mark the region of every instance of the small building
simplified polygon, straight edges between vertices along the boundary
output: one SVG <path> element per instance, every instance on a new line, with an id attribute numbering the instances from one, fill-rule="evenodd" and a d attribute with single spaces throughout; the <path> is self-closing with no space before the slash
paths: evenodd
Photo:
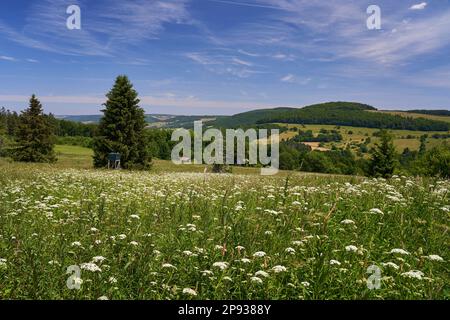
<path id="1" fill-rule="evenodd" d="M 109 153 L 108 156 L 108 169 L 120 169 L 121 159 L 121 154 L 119 153 Z"/>

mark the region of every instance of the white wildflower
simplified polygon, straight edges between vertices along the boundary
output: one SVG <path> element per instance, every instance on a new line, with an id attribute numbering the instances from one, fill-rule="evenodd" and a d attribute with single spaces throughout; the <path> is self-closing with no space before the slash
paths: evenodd
<path id="1" fill-rule="evenodd" d="M 285 252 L 291 254 L 295 254 L 296 251 L 294 251 L 296 250 L 290 247 L 289 247 L 285 249 Z"/>
<path id="2" fill-rule="evenodd" d="M 358 250 L 359 249 L 355 246 L 353 245 L 349 245 L 345 247 L 345 250 L 348 252 L 357 252 Z"/>
<path id="3" fill-rule="evenodd" d="M 385 267 L 389 267 L 394 269 L 397 270 L 399 269 L 399 266 L 396 264 L 392 262 L 388 262 L 386 263 L 382 263 L 382 266 Z"/>
<path id="4" fill-rule="evenodd" d="M 377 208 L 372 208 L 374 209 L 370 209 L 369 212 L 372 214 L 384 215 L 384 214 L 381 210 Z"/>
<path id="5" fill-rule="evenodd" d="M 273 267 L 272 270 L 276 273 L 286 272 L 287 270 L 287 268 L 283 266 L 279 265 L 277 265 Z"/>
<path id="6" fill-rule="evenodd" d="M 398 253 L 396 254 L 409 255 L 410 255 L 410 253 L 402 249 L 396 248 L 393 249 L 389 252 L 392 254 Z"/>
<path id="7" fill-rule="evenodd" d="M 194 290 L 190 288 L 184 288 L 182 292 L 184 293 L 182 294 L 185 294 L 193 296 L 197 296 L 197 292 Z"/>
<path id="8" fill-rule="evenodd" d="M 444 260 L 441 256 L 437 255 L 430 255 L 426 257 L 428 259 L 432 261 L 434 261 L 443 262 Z"/>
<path id="9" fill-rule="evenodd" d="M 102 271 L 101 268 L 94 263 L 84 263 L 80 265 L 80 267 L 81 269 L 86 270 L 92 272 L 100 272 Z"/>
<path id="10" fill-rule="evenodd" d="M 101 262 L 100 263 L 104 261 L 105 259 L 106 261 L 106 258 L 102 256 L 96 256 L 92 258 L 92 262 L 95 263 Z"/>
<path id="11" fill-rule="evenodd" d="M 410 278 L 419 279 L 417 280 L 422 280 L 422 278 L 424 275 L 424 273 L 420 271 L 414 270 L 400 274 L 402 275 L 402 276 Z"/>
<path id="12" fill-rule="evenodd" d="M 259 252 L 256 252 L 252 255 L 255 257 L 262 257 L 266 256 L 266 253 L 262 251 L 257 251 Z"/>
<path id="13" fill-rule="evenodd" d="M 263 283 L 263 280 L 261 278 L 254 276 L 252 278 L 251 276 L 251 281 L 256 283 L 261 284 Z"/>
<path id="14" fill-rule="evenodd" d="M 222 270 L 224 270 L 228 268 L 228 263 L 226 262 L 215 262 L 214 264 L 213 262 L 213 267 L 216 267 Z"/>
<path id="15" fill-rule="evenodd" d="M 260 270 L 256 272 L 255 275 L 256 276 L 269 277 L 269 274 L 266 272 L 262 270 Z"/>
<path id="16" fill-rule="evenodd" d="M 342 264 L 337 260 L 332 260 L 334 259 L 330 260 L 330 265 L 336 265 L 340 266 Z"/>

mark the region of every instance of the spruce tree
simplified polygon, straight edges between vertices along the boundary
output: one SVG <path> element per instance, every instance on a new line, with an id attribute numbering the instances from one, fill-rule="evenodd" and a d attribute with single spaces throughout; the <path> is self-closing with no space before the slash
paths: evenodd
<path id="1" fill-rule="evenodd" d="M 370 174 L 375 177 L 390 178 L 393 174 L 395 170 L 396 166 L 396 152 L 392 137 L 386 130 L 382 130 L 380 133 L 381 144 L 376 144 L 372 153 L 372 157 L 370 163 Z"/>
<path id="2" fill-rule="evenodd" d="M 104 113 L 99 125 L 94 142 L 94 166 L 98 168 L 107 166 L 109 153 L 121 153 L 121 166 L 126 169 L 148 169 L 151 165 L 151 157 L 148 152 L 146 147 L 144 131 L 146 126 L 144 110 L 139 105 L 138 93 L 134 89 L 127 76 L 118 76 L 113 87 L 106 96 L 107 100 L 102 111 Z"/>
<path id="3" fill-rule="evenodd" d="M 30 105 L 19 117 L 18 126 L 16 134 L 16 140 L 17 146 L 11 155 L 15 161 L 32 162 L 55 162 L 54 143 L 55 141 L 53 133 L 53 129 L 43 112 L 43 109 L 41 104 L 34 94 L 33 94 L 30 100 Z"/>

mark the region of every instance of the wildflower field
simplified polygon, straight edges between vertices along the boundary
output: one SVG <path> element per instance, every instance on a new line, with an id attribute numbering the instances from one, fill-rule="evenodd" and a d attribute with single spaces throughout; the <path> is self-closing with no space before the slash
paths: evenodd
<path id="1" fill-rule="evenodd" d="M 252 175 L 219 175 L 196 173 L 138 173 L 67 169 L 59 168 L 48 169 L 17 164 L 1 166 L 0 175 L 0 299 L 446 299 L 450 298 L 449 285 L 449 181 L 395 177 L 389 181 L 360 178 L 295 174 L 271 177 Z M 79 274 L 72 272 L 74 267 L 81 269 Z"/>

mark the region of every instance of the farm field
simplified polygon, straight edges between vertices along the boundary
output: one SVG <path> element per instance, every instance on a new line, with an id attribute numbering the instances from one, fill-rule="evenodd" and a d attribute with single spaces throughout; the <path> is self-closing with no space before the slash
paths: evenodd
<path id="1" fill-rule="evenodd" d="M 58 146 L 60 161 L 54 165 L 34 165 L 0 162 L 0 299 L 309 299 L 449 299 L 448 243 L 449 195 L 450 181 L 396 177 L 390 180 L 294 173 L 285 172 L 275 177 L 262 177 L 247 170 L 230 175 L 203 174 L 202 166 L 192 167 L 194 172 L 176 172 L 169 162 L 156 162 L 153 173 L 132 173 L 124 171 L 87 170 L 90 159 L 90 149 Z M 371 276 L 367 271 L 373 265 L 380 270 L 380 289 L 369 290 L 367 284 Z M 69 290 L 67 281 L 81 285 L 79 290 Z M 65 273 L 70 266 L 80 269 L 80 274 Z M 69 169 L 72 164 L 80 169 Z"/>
<path id="2" fill-rule="evenodd" d="M 368 147 L 373 147 L 375 143 L 379 140 L 377 137 L 373 137 L 374 133 L 379 131 L 379 129 L 367 128 L 344 126 L 340 126 L 338 130 L 335 125 L 303 125 L 305 126 L 294 124 L 278 124 L 278 125 L 289 128 L 297 128 L 303 131 L 312 130 L 314 134 L 318 134 L 321 129 L 332 130 L 336 130 L 340 132 L 343 138 L 343 142 L 335 143 L 337 147 L 344 147 L 350 143 L 361 144 L 366 138 L 370 137 L 371 141 Z M 394 136 L 394 145 L 396 146 L 397 152 L 402 152 L 405 148 L 409 148 L 411 150 L 418 150 L 420 145 L 420 137 L 426 134 L 430 137 L 427 140 L 427 148 L 431 148 L 445 141 L 450 142 L 450 139 L 436 139 L 432 138 L 432 134 L 442 134 L 443 132 L 400 130 L 388 130 Z M 294 131 L 288 131 L 280 134 L 280 139 L 284 139 L 287 140 L 292 138 L 298 133 Z M 325 146 L 329 148 L 331 147 L 332 143 L 326 143 Z M 414 137 L 410 139 L 405 139 L 408 135 Z"/>

